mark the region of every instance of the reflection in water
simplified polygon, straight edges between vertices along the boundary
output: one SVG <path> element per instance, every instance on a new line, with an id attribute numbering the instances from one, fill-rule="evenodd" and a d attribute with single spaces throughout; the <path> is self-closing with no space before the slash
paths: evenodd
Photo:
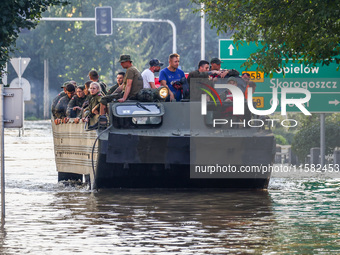
<path id="1" fill-rule="evenodd" d="M 151 191 L 125 190 L 110 190 L 92 194 L 85 194 L 81 196 L 70 193 L 56 193 L 57 204 L 53 203 L 51 207 L 57 207 L 59 212 L 67 212 L 68 218 L 63 220 L 77 221 L 77 227 L 72 226 L 72 232 L 86 236 L 86 241 L 93 237 L 93 242 L 99 247 L 105 247 L 105 253 L 120 252 L 130 252 L 134 254 L 144 254 L 164 252 L 182 252 L 195 253 L 245 251 L 242 247 L 248 247 L 247 249 L 260 251 L 266 242 L 270 240 L 270 233 L 263 228 L 268 228 L 272 221 L 270 210 L 270 200 L 267 192 L 228 192 L 190 191 L 167 191 L 163 190 Z"/>
<path id="2" fill-rule="evenodd" d="M 52 141 L 49 125 L 42 125 L 40 129 L 25 130 L 26 137 L 20 138 L 16 137 L 17 131 L 6 131 L 6 225 L 0 231 L 0 254 L 178 254 L 336 254 L 340 247 L 339 239 L 340 180 L 327 178 L 303 179 L 272 179 L 268 191 L 157 190 L 102 190 L 92 193 L 82 186 L 71 187 L 56 183 L 57 175 L 55 169 Z"/>

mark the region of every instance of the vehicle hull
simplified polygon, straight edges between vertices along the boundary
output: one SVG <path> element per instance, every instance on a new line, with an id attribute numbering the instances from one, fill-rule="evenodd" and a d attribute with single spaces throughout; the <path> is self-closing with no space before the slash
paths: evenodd
<path id="1" fill-rule="evenodd" d="M 266 130 L 259 128 L 229 128 L 215 129 L 205 123 L 205 119 L 200 114 L 200 102 L 162 103 L 162 122 L 154 126 L 143 126 L 131 125 L 131 118 L 121 119 L 112 113 L 112 104 L 109 105 L 110 126 L 106 130 L 92 131 L 85 131 L 83 123 L 79 124 L 69 123 L 56 126 L 52 121 L 55 148 L 56 162 L 59 180 L 66 180 L 74 174 L 87 176 L 90 181 L 92 188 L 204 188 L 231 189 L 267 189 L 270 177 L 270 171 L 262 171 L 262 167 L 272 165 L 275 153 L 275 140 L 270 130 Z M 257 169 L 246 172 L 241 171 L 248 167 Z M 199 118 L 192 118 L 192 116 L 199 116 Z"/>
<path id="2" fill-rule="evenodd" d="M 107 140 L 100 140 L 98 151 L 98 156 L 96 176 L 96 186 L 102 188 L 228 188 L 251 189 L 263 189 L 267 188 L 270 176 L 270 171 L 262 172 L 260 167 L 254 172 L 241 172 L 242 168 L 272 164 L 272 149 L 274 145 L 272 137 L 200 137 L 195 138 L 189 137 L 155 137 L 110 133 Z M 201 154 L 214 148 L 214 154 L 207 157 Z"/>

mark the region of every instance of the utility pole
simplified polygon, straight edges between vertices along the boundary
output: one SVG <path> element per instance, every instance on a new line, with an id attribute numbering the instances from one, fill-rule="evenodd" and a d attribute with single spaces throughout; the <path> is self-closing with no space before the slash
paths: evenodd
<path id="1" fill-rule="evenodd" d="M 43 112 L 44 110 L 43 116 L 44 114 L 44 119 L 48 119 L 49 117 L 50 110 L 49 107 L 49 70 L 48 59 L 44 60 L 44 105 Z"/>
<path id="2" fill-rule="evenodd" d="M 0 84 L 0 148 L 1 152 L 0 156 L 1 160 L 1 226 L 3 227 L 5 223 L 5 183 L 4 154 L 4 88 L 3 90 L 4 84 L 7 84 L 7 63 L 5 69 L 3 73 L 1 73 L 2 82 Z"/>
<path id="3" fill-rule="evenodd" d="M 0 139 L 1 159 L 1 226 L 3 227 L 5 223 L 5 178 L 4 159 L 4 113 L 3 109 L 4 104 L 3 99 L 4 95 L 3 88 L 3 84 L 0 84 L 0 134 Z"/>
<path id="4" fill-rule="evenodd" d="M 205 19 L 204 6 L 205 6 L 202 2 L 201 4 L 201 60 L 204 60 L 205 58 Z"/>
<path id="5" fill-rule="evenodd" d="M 326 149 L 325 142 L 325 113 L 321 113 L 320 116 L 320 158 L 321 170 L 325 165 L 325 147 Z"/>

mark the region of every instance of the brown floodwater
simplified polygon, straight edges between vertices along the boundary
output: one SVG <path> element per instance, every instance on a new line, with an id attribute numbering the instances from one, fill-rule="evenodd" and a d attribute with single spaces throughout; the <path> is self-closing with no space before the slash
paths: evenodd
<path id="1" fill-rule="evenodd" d="M 54 159 L 52 135 L 49 121 L 25 122 L 25 137 L 18 137 L 18 129 L 5 129 L 6 213 L 5 224 L 0 231 L 0 254 L 231 254 L 338 254 L 340 249 L 340 179 L 330 176 L 319 175 L 308 178 L 290 178 L 272 177 L 268 191 L 224 191 L 200 190 L 131 190 L 119 189 L 90 191 L 86 185 L 77 186 L 70 183 L 58 183 Z"/>

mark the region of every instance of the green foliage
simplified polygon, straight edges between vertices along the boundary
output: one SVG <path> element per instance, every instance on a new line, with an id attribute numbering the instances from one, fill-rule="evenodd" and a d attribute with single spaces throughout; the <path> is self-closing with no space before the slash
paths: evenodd
<path id="1" fill-rule="evenodd" d="M 101 80 L 109 84 L 115 83 L 116 72 L 123 71 L 118 61 L 120 54 L 130 54 L 134 65 L 141 71 L 148 67 L 149 59 L 156 58 L 167 65 L 169 56 L 172 52 L 173 39 L 171 26 L 167 23 L 161 22 L 130 22 L 117 21 L 113 22 L 113 36 L 95 36 L 95 22 L 40 21 L 36 29 L 29 33 L 21 34 L 17 44 L 21 52 L 16 52 L 14 56 L 20 56 L 24 53 L 32 58 L 30 65 L 41 65 L 44 59 L 48 59 L 50 64 L 50 87 L 59 90 L 60 84 L 72 79 L 82 83 L 87 80 L 88 71 L 93 68 L 99 71 Z M 86 17 L 93 18 L 96 6 L 112 6 L 113 18 L 140 18 L 170 20 L 175 23 L 177 31 L 177 51 L 181 56 L 181 67 L 186 72 L 195 70 L 200 58 L 200 15 L 192 13 L 192 7 L 198 8 L 188 1 L 167 0 L 161 2 L 154 0 L 150 1 L 129 0 L 125 1 L 79 0 L 71 0 L 68 6 L 53 8 L 44 13 L 44 17 Z M 206 29 L 206 36 L 207 60 L 218 55 L 218 38 L 215 30 Z"/>
<path id="2" fill-rule="evenodd" d="M 10 53 L 15 51 L 15 43 L 22 29 L 27 29 L 29 30 L 35 28 L 37 24 L 37 19 L 41 18 L 41 14 L 46 11 L 49 6 L 58 5 L 66 5 L 68 1 L 64 0 L 24 0 L 26 1 L 18 0 L 2 0 L 1 2 L 0 17 L 1 15 L 0 24 L 0 68 L 1 73 L 4 70 L 6 62 L 9 60 Z"/>
<path id="3" fill-rule="evenodd" d="M 294 137 L 292 144 L 292 149 L 300 159 L 304 158 L 310 153 L 310 149 L 314 147 L 320 147 L 320 124 L 317 122 L 311 122 L 305 125 Z M 326 152 L 325 150 L 326 155 L 333 153 L 334 148 L 340 146 L 340 126 L 338 121 L 331 121 L 332 117 L 326 118 L 325 125 L 326 141 Z"/>
<path id="4" fill-rule="evenodd" d="M 250 56 L 244 65 L 249 68 L 254 64 L 258 64 L 258 70 L 263 71 L 267 74 L 285 66 L 285 60 L 291 59 L 305 65 L 313 65 L 320 63 L 323 65 L 328 65 L 334 61 L 340 65 L 340 47 L 339 43 L 340 39 L 340 21 L 339 17 L 340 1 L 335 1 L 315 0 L 311 1 L 299 0 L 285 0 L 283 1 L 273 0 L 190 0 L 196 4 L 204 3 L 204 10 L 212 27 L 216 27 L 219 32 L 234 31 L 234 40 L 246 40 L 246 42 L 255 42 L 262 41 L 263 48 Z"/>
<path id="5" fill-rule="evenodd" d="M 297 130 L 294 130 L 294 132 L 291 130 L 285 128 L 279 127 L 281 128 L 275 128 L 274 127 L 273 132 L 275 136 L 279 136 L 283 137 L 286 143 L 281 145 L 291 144 L 293 140 L 295 134 Z"/>
<path id="6" fill-rule="evenodd" d="M 168 64 L 168 57 L 172 52 L 173 39 L 171 26 L 167 23 L 153 22 L 127 22 L 117 21 L 113 22 L 113 35 L 107 36 L 95 36 L 95 23 L 91 21 L 74 22 L 56 21 L 40 21 L 38 26 L 33 30 L 26 33 L 21 33 L 17 41 L 17 46 L 20 51 L 15 52 L 11 57 L 30 57 L 31 61 L 24 74 L 25 78 L 30 81 L 32 88 L 31 92 L 37 95 L 33 99 L 32 108 L 42 117 L 43 76 L 44 60 L 49 60 L 49 87 L 51 95 L 50 101 L 61 90 L 59 85 L 68 80 L 74 80 L 78 83 L 83 83 L 88 80 L 87 74 L 91 68 L 98 70 L 101 80 L 110 85 L 114 84 L 116 73 L 123 70 L 118 62 L 120 54 L 130 54 L 133 60 L 133 64 L 141 71 L 148 67 L 149 59 L 157 58 L 166 65 Z M 95 13 L 95 6 L 112 6 L 113 18 L 141 18 L 170 20 L 175 23 L 177 31 L 177 52 L 181 57 L 181 67 L 186 73 L 195 70 L 201 58 L 200 23 L 200 15 L 192 12 L 193 8 L 197 8 L 197 4 L 193 4 L 188 0 L 165 0 L 161 2 L 156 0 L 128 0 L 124 1 L 114 0 L 70 0 L 70 4 L 66 6 L 49 8 L 42 16 L 47 17 L 72 17 L 93 18 Z M 206 35 L 206 60 L 218 56 L 218 38 L 227 38 L 227 35 L 216 36 L 216 29 L 211 30 L 207 22 L 205 31 Z M 10 72 L 9 82 L 16 77 L 14 72 Z"/>
<path id="7" fill-rule="evenodd" d="M 287 145 L 288 143 L 286 139 L 281 135 L 276 135 L 275 133 L 274 137 L 275 135 L 276 144 L 283 145 Z"/>

